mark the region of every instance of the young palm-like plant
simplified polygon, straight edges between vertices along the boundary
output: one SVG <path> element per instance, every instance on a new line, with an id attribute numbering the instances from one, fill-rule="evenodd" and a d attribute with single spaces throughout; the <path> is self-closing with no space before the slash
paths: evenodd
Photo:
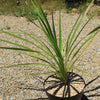
<path id="1" fill-rule="evenodd" d="M 37 65 L 48 66 L 52 68 L 54 70 L 50 73 L 44 72 L 45 73 L 30 74 L 34 76 L 44 74 L 50 74 L 58 78 L 61 82 L 62 85 L 62 83 L 66 85 L 66 84 L 68 85 L 69 80 L 69 76 L 71 79 L 72 75 L 68 73 L 72 71 L 72 69 L 74 69 L 80 71 L 85 72 L 85 71 L 76 67 L 74 67 L 74 65 L 87 48 L 91 42 L 98 32 L 100 32 L 100 26 L 98 26 L 92 30 L 88 33 L 82 39 L 77 42 L 76 40 L 77 40 L 81 33 L 88 23 L 95 15 L 98 11 L 99 9 L 94 12 L 83 26 L 77 34 L 77 30 L 78 30 L 80 25 L 81 25 L 84 18 L 87 14 L 92 5 L 94 0 L 92 0 L 92 1 L 84 13 L 85 14 L 81 13 L 80 14 L 67 37 L 65 46 L 63 46 L 61 31 L 61 10 L 59 10 L 59 39 L 57 39 L 57 37 L 54 20 L 52 12 L 52 25 L 50 25 L 50 24 L 45 14 L 45 13 L 41 7 L 37 2 L 36 0 L 31 0 L 31 2 L 33 6 L 32 8 L 34 8 L 36 12 L 35 17 L 38 21 L 41 27 L 41 28 L 45 35 L 47 39 L 47 40 L 42 39 L 37 36 L 34 35 L 34 36 L 28 33 L 24 32 L 22 33 L 27 35 L 35 41 L 35 43 L 31 41 L 16 35 L 6 31 L 0 30 L 0 32 L 4 33 L 20 40 L 22 40 L 35 46 L 39 49 L 37 50 L 35 50 L 20 44 L 14 43 L 6 40 L 0 39 L 0 41 L 6 42 L 14 45 L 18 47 L 0 47 L 2 49 L 7 49 L 20 51 L 20 53 L 33 57 L 37 58 L 43 62 L 44 63 L 37 63 L 21 64 L 8 66 L 2 67 L 0 68 L 5 68 L 14 67 L 28 65 Z M 63 92 L 63 97 L 66 97 L 67 93 L 65 91 L 65 95 Z M 63 47 L 66 47 L 64 50 Z M 32 55 L 31 53 L 32 51 Z M 25 52 L 22 52 L 23 51 Z M 51 59 L 53 60 L 50 60 Z M 70 94 L 69 95 L 70 97 Z"/>

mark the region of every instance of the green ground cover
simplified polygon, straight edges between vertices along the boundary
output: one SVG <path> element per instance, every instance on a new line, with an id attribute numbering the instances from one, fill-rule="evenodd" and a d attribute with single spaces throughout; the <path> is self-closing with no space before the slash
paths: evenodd
<path id="1" fill-rule="evenodd" d="M 13 15 L 17 17 L 21 16 L 25 16 L 29 18 L 30 19 L 36 19 L 34 18 L 33 17 L 33 13 L 35 12 L 31 10 L 30 7 L 27 6 L 27 2 L 24 2 L 27 0 L 0 0 L 0 15 Z M 55 11 L 53 10 L 58 10 L 59 8 L 59 0 L 38 0 L 39 4 L 44 8 L 42 9 L 46 9 L 46 11 L 48 14 L 52 11 L 51 10 Z M 64 11 L 68 12 L 66 13 L 73 12 L 80 12 L 82 8 L 83 7 L 85 6 L 83 5 L 87 3 L 85 2 L 84 2 L 79 5 L 78 2 L 75 4 L 74 11 L 73 8 L 67 8 L 66 5 L 65 0 L 61 0 L 61 6 L 63 10 L 64 8 Z M 87 6 L 89 3 L 88 1 Z M 100 14 L 100 13 L 98 14 L 99 16 Z M 18 2 L 19 1 L 21 2 Z"/>

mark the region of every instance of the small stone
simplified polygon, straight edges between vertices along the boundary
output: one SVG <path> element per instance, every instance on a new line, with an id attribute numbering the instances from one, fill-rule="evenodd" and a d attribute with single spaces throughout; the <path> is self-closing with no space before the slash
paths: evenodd
<path id="1" fill-rule="evenodd" d="M 0 61 L 0 64 L 2 64 L 4 63 Z"/>
<path id="2" fill-rule="evenodd" d="M 78 10 L 75 8 L 73 8 L 72 11 L 74 13 L 76 13 Z"/>

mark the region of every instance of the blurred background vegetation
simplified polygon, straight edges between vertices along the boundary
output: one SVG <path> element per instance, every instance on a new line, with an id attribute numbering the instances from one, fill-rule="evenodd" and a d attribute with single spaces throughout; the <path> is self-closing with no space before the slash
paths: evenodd
<path id="1" fill-rule="evenodd" d="M 26 0 L 0 0 L 0 14 L 4 14 L 5 15 L 9 14 L 13 14 L 17 16 L 23 16 L 27 14 L 29 11 L 30 13 L 30 8 L 28 7 L 26 7 L 26 1 L 25 3 Z M 51 10 L 53 9 L 54 10 L 58 9 L 59 5 L 59 0 L 38 0 L 38 1 L 44 9 Z M 61 3 L 62 7 L 65 7 L 65 2 L 64 1 L 66 0 L 61 0 Z M 27 0 L 28 1 L 30 0 Z"/>
<path id="2" fill-rule="evenodd" d="M 34 11 L 31 10 L 29 6 L 26 5 L 28 5 L 27 2 L 24 1 L 30 1 L 28 0 L 0 0 L 0 15 L 13 15 L 17 17 L 19 16 L 23 16 L 30 17 L 30 19 L 33 19 L 31 18 L 36 19 L 32 17 L 32 16 L 34 12 Z M 68 0 L 61 0 L 61 8 L 68 13 L 69 12 L 77 12 L 79 13 L 86 3 L 88 5 L 91 0 L 73 0 L 76 1 L 78 2 L 74 2 L 74 6 L 73 6 L 69 8 L 68 9 L 66 1 Z M 46 15 L 47 13 L 49 14 L 51 10 L 55 11 L 59 9 L 59 0 L 38 0 L 38 1 L 42 7 L 46 10 Z"/>

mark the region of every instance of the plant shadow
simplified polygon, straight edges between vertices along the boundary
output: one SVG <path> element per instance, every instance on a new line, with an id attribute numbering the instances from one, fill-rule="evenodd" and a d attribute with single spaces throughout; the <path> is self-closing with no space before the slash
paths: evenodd
<path id="1" fill-rule="evenodd" d="M 89 100 L 88 98 L 90 97 L 97 97 L 100 96 L 100 93 L 94 93 L 94 94 L 91 94 L 92 95 L 88 94 L 89 93 L 100 89 L 100 85 L 92 89 L 84 91 L 83 96 L 82 96 L 81 100 Z M 45 90 L 42 88 L 41 89 L 35 89 L 35 88 L 26 87 L 27 88 L 17 87 L 21 89 L 30 89 L 30 90 L 42 91 L 45 92 Z M 87 83 L 85 86 L 85 87 L 89 86 L 90 84 L 93 83 L 95 80 L 97 80 L 98 78 L 100 78 L 100 75 L 95 78 Z M 36 99 L 25 99 L 25 100 L 48 100 L 48 98 L 47 97 L 44 97 L 44 98 L 36 98 Z M 87 94 L 88 94 L 88 95 Z"/>
<path id="2" fill-rule="evenodd" d="M 100 89 L 100 85 L 96 86 L 95 88 L 88 90 L 84 91 L 84 95 L 85 93 L 89 93 Z M 88 82 L 85 86 L 86 87 L 90 85 L 92 83 L 99 78 L 100 78 L 100 76 L 99 74 L 96 78 Z M 96 97 L 100 96 L 100 93 L 95 93 L 91 95 L 85 95 L 88 97 Z"/>

